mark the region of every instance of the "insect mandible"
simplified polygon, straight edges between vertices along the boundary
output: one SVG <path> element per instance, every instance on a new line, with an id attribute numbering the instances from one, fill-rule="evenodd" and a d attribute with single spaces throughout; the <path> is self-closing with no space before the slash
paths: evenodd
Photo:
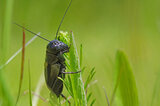
<path id="1" fill-rule="evenodd" d="M 63 81 L 58 78 L 59 77 L 63 79 L 65 78 L 65 74 L 73 74 L 81 72 L 82 71 L 72 72 L 65 72 L 66 67 L 65 63 L 65 59 L 63 55 L 64 53 L 68 53 L 70 47 L 66 44 L 63 42 L 58 40 L 57 37 L 60 27 L 69 8 L 72 2 L 72 0 L 71 0 L 62 18 L 56 33 L 56 39 L 51 41 L 39 35 L 38 35 L 30 30 L 16 23 L 13 23 L 22 28 L 23 28 L 29 32 L 49 42 L 49 45 L 48 43 L 46 51 L 45 66 L 45 72 L 44 70 L 45 75 L 45 79 L 47 86 L 52 93 L 56 94 L 57 97 L 61 96 L 60 95 L 65 98 L 66 97 L 62 94 L 63 86 Z"/>

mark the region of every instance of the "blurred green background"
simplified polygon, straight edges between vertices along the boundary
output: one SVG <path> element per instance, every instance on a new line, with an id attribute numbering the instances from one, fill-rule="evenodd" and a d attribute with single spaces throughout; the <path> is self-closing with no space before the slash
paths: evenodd
<path id="1" fill-rule="evenodd" d="M 89 70 L 95 66 L 96 74 L 93 81 L 97 79 L 97 83 L 91 86 L 88 90 L 93 92 L 93 98 L 96 98 L 95 106 L 103 106 L 107 104 L 103 88 L 104 86 L 110 100 L 114 88 L 115 80 L 114 69 L 115 71 L 115 54 L 118 49 L 123 50 L 127 55 L 131 64 L 136 81 L 140 104 L 142 106 L 150 106 L 155 84 L 160 70 L 160 33 L 160 1 L 158 0 L 89 0 L 73 0 L 72 4 L 63 22 L 60 30 L 67 31 L 73 31 L 78 48 L 83 43 L 83 65 Z M 13 4 L 11 20 L 12 22 L 16 22 L 24 26 L 37 33 L 40 32 L 42 36 L 50 40 L 55 38 L 56 31 L 67 6 L 68 6 L 69 0 L 13 0 Z M 29 105 L 28 94 L 22 96 L 24 91 L 28 90 L 28 60 L 30 61 L 32 86 L 32 90 L 34 91 L 40 76 L 43 72 L 44 66 L 45 54 L 47 42 L 37 38 L 33 43 L 26 48 L 25 67 L 24 78 L 21 96 L 19 101 L 19 105 L 27 106 Z M 21 55 L 18 55 L 14 60 L 7 65 L 4 71 L 6 82 L 9 87 L 12 97 L 16 100 L 18 89 L 21 59 Z M 22 46 L 22 29 L 11 23 L 11 30 L 9 42 L 8 52 L 6 55 L 6 60 Z M 6 6 L 6 0 L 0 0 L 0 34 L 1 36 L 4 25 Z M 41 94 L 44 98 L 49 98 L 49 91 L 44 84 Z M 26 42 L 34 36 L 26 31 Z M 47 104 L 40 100 L 38 106 L 42 106 Z M 87 70 L 83 75 L 84 81 L 88 74 Z M 69 95 L 64 88 L 64 94 Z"/>

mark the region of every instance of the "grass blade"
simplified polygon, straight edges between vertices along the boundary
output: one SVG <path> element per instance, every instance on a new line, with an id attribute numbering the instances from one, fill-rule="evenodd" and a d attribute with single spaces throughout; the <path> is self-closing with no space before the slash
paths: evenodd
<path id="1" fill-rule="evenodd" d="M 21 90 L 23 78 L 24 69 L 24 65 L 25 53 L 25 33 L 23 28 L 23 35 L 22 48 L 22 54 L 21 67 L 20 80 L 19 84 L 18 97 L 17 95 L 16 105 L 18 102 Z"/>
<path id="2" fill-rule="evenodd" d="M 91 103 L 90 106 L 93 106 L 96 100 L 95 98 Z"/>
<path id="3" fill-rule="evenodd" d="M 94 67 L 93 69 L 92 67 L 92 69 L 89 74 L 85 83 L 84 88 L 86 91 L 88 86 L 88 85 L 91 81 L 96 72 Z"/>
<path id="4" fill-rule="evenodd" d="M 73 94 L 73 95 L 75 103 L 76 106 L 81 105 L 86 106 L 87 104 L 86 96 L 85 94 L 84 85 L 82 79 L 81 73 L 77 73 L 79 74 L 71 75 L 72 86 Z M 75 72 L 81 70 L 80 67 L 79 59 L 76 45 L 74 38 L 73 33 L 71 33 L 70 40 L 71 43 L 70 44 L 72 45 L 70 49 L 69 55 L 70 59 L 70 64 L 71 70 Z"/>
<path id="5" fill-rule="evenodd" d="M 92 93 L 89 93 L 87 97 L 87 101 L 88 103 L 92 95 Z"/>
<path id="6" fill-rule="evenodd" d="M 80 65 L 80 61 L 77 50 L 76 44 L 74 38 L 73 34 L 72 32 L 70 36 L 67 32 L 62 32 L 61 30 L 60 35 L 59 37 L 58 37 L 60 41 L 64 42 L 65 44 L 70 45 L 70 50 L 69 54 L 66 54 L 68 58 L 67 58 L 68 60 L 66 64 L 68 64 L 67 67 L 68 68 L 70 72 L 76 72 L 81 70 Z M 71 90 L 69 91 L 71 91 L 73 95 L 74 103 L 77 106 L 81 106 L 81 105 L 85 106 L 87 105 L 87 101 L 85 93 L 84 86 L 82 79 L 81 73 L 76 73 L 78 74 L 73 74 L 68 76 L 68 81 L 69 81 L 71 85 L 70 84 Z"/>
<path id="7" fill-rule="evenodd" d="M 22 50 L 22 48 L 21 48 L 11 56 L 4 64 L 0 66 L 0 85 L 2 85 L 2 89 L 1 87 L 3 93 L 6 93 L 3 95 L 5 95 L 4 99 L 5 99 L 9 102 L 7 102 L 9 106 L 11 105 L 12 106 L 14 104 L 13 101 L 13 100 L 10 94 L 7 86 L 5 82 L 5 79 L 2 72 L 2 69 L 12 61 Z M 37 37 L 38 36 L 35 36 L 31 38 L 25 45 L 25 47 L 26 47 L 34 41 Z M 40 34 L 39 32 L 38 35 Z M 8 101 L 7 99 L 8 97 Z"/>
<path id="8" fill-rule="evenodd" d="M 30 68 L 30 62 L 28 60 L 28 70 L 29 82 L 29 98 L 30 106 L 32 106 L 32 99 L 31 86 L 31 81 Z"/>
<path id="9" fill-rule="evenodd" d="M 21 48 L 11 56 L 4 64 L 0 66 L 0 69 L 2 69 L 12 61 L 22 50 L 22 48 Z M 25 45 L 25 47 L 26 47 L 34 41 L 37 37 L 36 35 L 30 39 Z M 39 35 L 41 33 L 36 34 Z"/>
<path id="10" fill-rule="evenodd" d="M 131 68 L 126 56 L 122 51 L 117 51 L 116 58 L 116 70 L 118 74 L 117 78 L 117 82 L 115 83 L 117 83 L 115 88 L 119 87 L 118 88 L 120 97 L 119 99 L 121 99 L 123 106 L 139 106 L 138 94 L 136 86 L 136 82 Z"/>
<path id="11" fill-rule="evenodd" d="M 8 0 L 4 1 L 5 3 L 5 9 L 4 18 L 2 15 L 1 18 L 5 20 L 1 21 L 5 23 L 2 23 L 3 27 L 2 25 L 3 30 L 2 31 L 2 35 L 0 39 L 1 40 L 0 43 L 1 41 L 0 48 L 1 49 L 0 52 L 1 50 L 0 57 L 1 57 L 0 61 L 0 65 L 3 65 L 6 59 L 6 55 L 8 52 L 10 38 L 11 26 L 12 14 L 13 8 L 13 4 L 14 0 Z M 10 90 L 7 85 L 5 77 L 3 71 L 2 73 L 3 69 L 1 67 L 0 69 L 0 86 L 1 86 L 0 90 L 1 88 L 0 92 L 2 92 L 3 99 L 2 97 L 3 102 L 2 105 L 13 106 L 14 102 L 13 104 L 13 99 L 11 95 Z"/>
<path id="12" fill-rule="evenodd" d="M 80 66 L 82 66 L 82 61 L 83 57 L 82 59 L 83 48 L 81 43 L 80 48 Z"/>
<path id="13" fill-rule="evenodd" d="M 152 98 L 151 102 L 151 106 L 160 106 L 160 101 L 159 103 L 160 97 L 160 90 L 159 92 L 160 84 L 160 71 L 159 74 L 157 76 L 155 84 Z"/>

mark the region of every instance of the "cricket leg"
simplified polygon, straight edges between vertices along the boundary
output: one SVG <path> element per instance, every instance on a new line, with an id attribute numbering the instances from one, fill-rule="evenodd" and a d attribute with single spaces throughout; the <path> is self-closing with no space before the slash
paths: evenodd
<path id="1" fill-rule="evenodd" d="M 80 73 L 82 71 L 72 72 L 65 72 L 65 70 L 60 73 L 65 74 L 73 74 Z"/>
<path id="2" fill-rule="evenodd" d="M 61 95 L 67 102 L 68 101 L 69 104 L 69 106 L 71 106 L 71 104 L 69 100 L 68 100 L 67 100 L 66 95 L 65 97 L 62 93 Z"/>

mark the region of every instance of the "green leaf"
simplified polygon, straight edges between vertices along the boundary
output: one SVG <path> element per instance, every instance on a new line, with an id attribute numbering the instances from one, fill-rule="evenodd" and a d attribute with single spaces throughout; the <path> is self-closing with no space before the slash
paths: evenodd
<path id="1" fill-rule="evenodd" d="M 90 83 L 92 79 L 96 72 L 95 73 L 95 68 L 92 68 L 92 69 L 89 74 L 85 83 L 84 87 L 86 90 L 89 83 Z"/>
<path id="2" fill-rule="evenodd" d="M 95 98 L 91 103 L 90 106 L 93 106 L 96 100 Z"/>
<path id="3" fill-rule="evenodd" d="M 58 39 L 68 45 L 69 45 L 70 49 L 70 52 L 65 54 L 66 60 L 66 62 L 67 70 L 71 72 L 76 72 L 81 70 L 80 67 L 80 60 L 78 54 L 77 49 L 74 38 L 73 33 L 69 34 L 65 32 L 61 32 L 60 35 L 59 37 L 58 35 Z M 71 96 L 72 96 L 74 100 L 74 104 L 77 106 L 81 106 L 81 105 L 85 106 L 87 105 L 87 101 L 86 99 L 84 87 L 82 79 L 81 73 L 76 73 L 78 74 L 67 75 L 68 77 L 66 78 L 69 78 L 64 80 L 68 80 L 68 83 L 66 84 L 70 84 L 69 86 L 71 87 L 70 90 L 72 94 Z"/>
<path id="4" fill-rule="evenodd" d="M 89 100 L 92 95 L 92 93 L 88 93 L 90 94 L 87 96 L 87 102 L 89 102 Z"/>
<path id="5" fill-rule="evenodd" d="M 73 96 L 75 103 L 76 106 L 81 106 L 81 105 L 85 106 L 87 105 L 87 101 L 86 99 L 84 87 L 82 79 L 81 73 L 76 74 L 72 75 L 71 74 L 72 88 L 73 92 Z M 72 32 L 70 38 L 70 43 L 71 45 L 69 54 L 70 60 L 69 58 L 70 62 L 70 67 L 71 71 L 76 72 L 76 71 L 80 71 L 81 69 L 80 70 L 80 65 L 77 49 L 73 34 Z"/>
<path id="6" fill-rule="evenodd" d="M 117 80 L 116 84 L 117 82 L 120 98 L 118 99 L 120 99 L 123 105 L 124 106 L 139 106 L 138 94 L 136 84 L 135 78 L 133 74 L 133 72 L 131 68 L 127 58 L 125 54 L 121 51 L 119 51 L 121 50 L 117 51 L 116 58 L 116 70 L 117 76 Z"/>

